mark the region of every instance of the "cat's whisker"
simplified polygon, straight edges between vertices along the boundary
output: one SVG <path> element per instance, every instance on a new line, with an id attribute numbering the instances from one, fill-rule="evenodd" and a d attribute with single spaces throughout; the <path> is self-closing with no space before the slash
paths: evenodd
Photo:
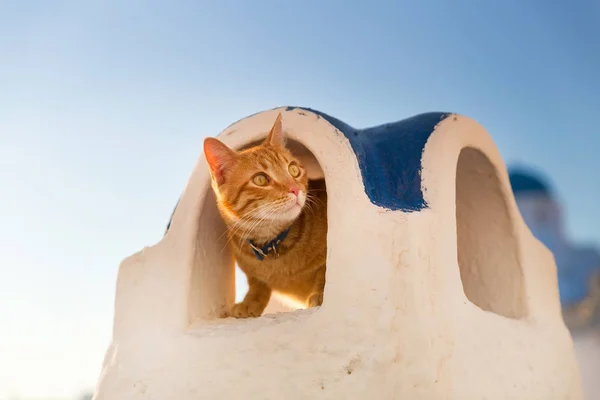
<path id="1" fill-rule="evenodd" d="M 246 229 L 244 230 L 244 234 L 241 235 L 242 238 L 248 233 L 252 231 L 263 222 L 271 215 L 275 212 L 278 204 L 270 203 L 257 208 L 253 210 L 255 214 L 260 214 L 264 213 L 267 215 L 261 216 L 262 215 L 252 216 L 256 218 L 256 219 L 251 220 L 251 225 L 246 225 Z M 234 234 L 238 234 L 236 233 L 240 230 L 238 228 Z"/>
<path id="2" fill-rule="evenodd" d="M 259 224 L 263 222 L 272 215 L 276 213 L 281 211 L 285 203 L 280 202 L 275 202 L 270 204 L 271 207 L 266 208 L 261 210 L 260 214 L 266 214 L 264 215 L 257 215 L 256 217 L 258 218 L 257 223 L 253 225 L 252 230 L 258 226 Z"/>
<path id="3" fill-rule="evenodd" d="M 307 195 L 305 204 L 308 210 L 314 215 L 315 213 L 315 209 L 317 206 L 318 205 L 315 198 L 311 195 Z"/>
<path id="4" fill-rule="evenodd" d="M 246 236 L 248 233 L 252 231 L 263 222 L 271 215 L 275 212 L 276 212 L 276 205 L 270 204 L 270 207 L 261 210 L 261 213 L 265 215 L 264 216 L 260 216 L 260 215 L 255 217 L 256 219 L 252 221 L 252 224 L 246 229 L 242 235 L 242 237 Z"/>
<path id="5" fill-rule="evenodd" d="M 245 220 L 240 219 L 235 223 L 233 225 L 229 230 L 229 237 L 223 248 L 221 249 L 221 253 L 227 247 L 232 240 L 237 234 L 240 231 L 246 227 L 247 227 L 248 222 Z"/>
<path id="6" fill-rule="evenodd" d="M 307 196 L 307 198 L 316 203 L 317 202 L 321 204 L 322 205 L 324 205 L 323 201 L 314 195 L 315 194 L 309 193 Z M 326 191 L 324 190 L 323 190 L 321 191 Z"/>
<path id="7" fill-rule="evenodd" d="M 307 198 L 305 202 L 304 207 L 314 215 L 314 212 L 313 205 L 310 200 L 310 199 Z"/>
<path id="8" fill-rule="evenodd" d="M 252 216 L 250 215 L 252 214 L 256 214 L 263 211 L 264 210 L 269 208 L 274 205 L 272 203 L 268 203 L 259 206 L 253 209 L 248 211 L 242 215 L 238 217 L 238 221 L 234 222 L 234 227 L 237 226 L 242 225 L 247 223 L 246 219 L 244 218 Z"/>
<path id="9" fill-rule="evenodd" d="M 267 219 L 267 217 L 275 211 L 271 211 L 262 218 L 261 218 L 257 220 L 250 226 L 240 234 L 240 239 L 239 243 L 241 247 L 244 240 L 248 239 L 253 232 L 254 232 L 256 227 L 260 225 L 263 221 Z"/>
<path id="10" fill-rule="evenodd" d="M 243 245 L 243 241 L 249 238 L 249 234 L 253 232 L 256 227 L 272 215 L 278 211 L 276 207 L 272 207 L 266 215 L 262 218 L 258 220 L 250 227 L 245 231 L 244 231 L 240 237 L 239 248 Z"/>
<path id="11" fill-rule="evenodd" d="M 256 211 L 256 210 L 269 205 L 270 204 L 266 204 L 260 206 L 255 209 L 250 210 L 240 216 L 237 216 L 237 220 L 232 222 L 232 226 L 231 229 L 235 229 L 246 222 L 244 219 L 247 216 L 251 213 Z M 225 230 L 223 234 L 219 236 L 218 240 L 220 240 L 224 235 L 228 233 L 229 230 Z"/>
<path id="12" fill-rule="evenodd" d="M 245 227 L 248 229 L 245 230 L 253 230 L 257 225 L 263 221 L 261 220 L 255 221 L 251 221 L 252 225 L 248 228 L 247 226 L 248 222 L 242 218 L 250 214 L 259 210 L 262 212 L 264 210 L 269 210 L 274 205 L 269 203 L 270 204 L 265 204 L 258 207 L 245 213 L 234 225 L 230 234 L 230 237 L 221 251 L 222 252 L 227 246 L 231 241 L 238 233 L 241 230 Z M 243 234 L 240 241 L 240 248 L 241 245 Z"/>

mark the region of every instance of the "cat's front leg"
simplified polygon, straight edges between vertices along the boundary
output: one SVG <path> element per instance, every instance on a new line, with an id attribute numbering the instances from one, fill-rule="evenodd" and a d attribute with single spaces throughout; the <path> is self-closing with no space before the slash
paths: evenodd
<path id="1" fill-rule="evenodd" d="M 231 308 L 220 316 L 224 318 L 228 317 L 241 318 L 257 317 L 261 316 L 270 299 L 272 291 L 270 287 L 263 282 L 249 276 L 248 281 L 249 288 L 247 293 L 242 302 L 234 304 Z"/>
<path id="2" fill-rule="evenodd" d="M 321 306 L 323 302 L 324 289 L 325 285 L 326 271 L 326 266 L 324 265 L 318 269 L 315 275 L 315 279 L 313 285 L 312 291 L 307 298 L 306 305 L 308 308 L 312 307 Z"/>

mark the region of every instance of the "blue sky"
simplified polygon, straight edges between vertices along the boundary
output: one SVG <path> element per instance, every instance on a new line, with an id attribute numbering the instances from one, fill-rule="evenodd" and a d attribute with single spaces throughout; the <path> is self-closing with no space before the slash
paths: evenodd
<path id="1" fill-rule="evenodd" d="M 597 205 L 600 194 L 598 117 L 600 85 L 600 3 L 588 0 L 557 4 L 542 0 L 378 2 L 354 2 L 331 0 L 326 2 L 224 1 L 201 4 L 194 1 L 38 1 L 0 2 L 0 181 L 3 186 L 0 209 L 0 398 L 17 393 L 25 397 L 71 396 L 94 384 L 110 334 L 115 280 L 119 261 L 132 253 L 159 240 L 174 205 L 201 153 L 203 137 L 215 135 L 241 117 L 280 105 L 310 106 L 335 116 L 356 127 L 364 127 L 434 110 L 455 111 L 476 119 L 490 131 L 506 161 L 521 161 L 541 168 L 551 176 L 567 209 L 569 235 L 578 240 L 600 243 Z"/>

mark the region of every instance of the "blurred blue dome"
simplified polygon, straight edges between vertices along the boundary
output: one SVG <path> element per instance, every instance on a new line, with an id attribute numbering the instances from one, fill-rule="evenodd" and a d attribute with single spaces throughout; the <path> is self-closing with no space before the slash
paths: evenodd
<path id="1" fill-rule="evenodd" d="M 513 192 L 515 195 L 527 193 L 535 193 L 544 194 L 551 198 L 552 194 L 552 190 L 548 180 L 539 173 L 531 170 L 520 168 L 515 168 L 513 169 L 509 169 L 509 178 Z"/>

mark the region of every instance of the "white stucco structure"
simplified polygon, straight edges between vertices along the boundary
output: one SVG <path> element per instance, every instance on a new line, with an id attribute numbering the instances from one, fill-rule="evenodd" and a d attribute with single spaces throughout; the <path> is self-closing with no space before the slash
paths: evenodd
<path id="1" fill-rule="evenodd" d="M 223 228 L 210 189 L 208 168 L 201 154 L 175 211 L 169 231 L 160 242 L 125 259 L 120 266 L 117 284 L 113 336 L 96 389 L 95 400 L 298 399 L 544 399 L 583 399 L 581 384 L 571 338 L 562 320 L 554 261 L 550 252 L 530 233 L 516 206 L 504 164 L 490 136 L 478 123 L 462 115 L 430 114 L 365 131 L 356 131 L 329 117 L 306 109 L 282 108 L 251 115 L 224 130 L 218 137 L 233 148 L 242 148 L 265 137 L 279 111 L 283 113 L 283 126 L 294 148 L 311 167 L 312 176 L 325 175 L 328 193 L 328 245 L 327 280 L 323 307 L 242 320 L 216 319 L 219 310 L 234 299 L 234 261 L 224 246 Z M 410 193 L 388 184 L 394 178 Z"/>

